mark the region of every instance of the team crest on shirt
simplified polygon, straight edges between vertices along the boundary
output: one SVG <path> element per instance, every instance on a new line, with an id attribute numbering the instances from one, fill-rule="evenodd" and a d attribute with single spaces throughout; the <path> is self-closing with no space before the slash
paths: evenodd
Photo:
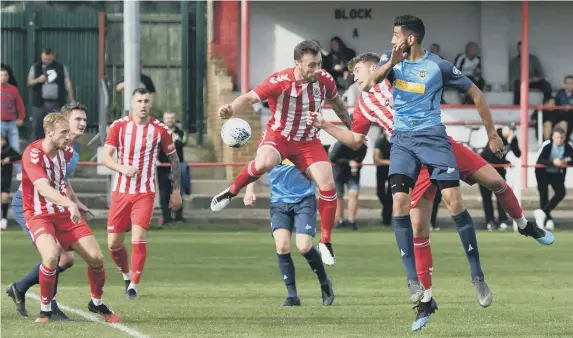
<path id="1" fill-rule="evenodd" d="M 454 75 L 458 75 L 459 76 L 463 74 L 454 66 L 452 70 L 452 71 Z"/>
<path id="2" fill-rule="evenodd" d="M 313 96 L 317 98 L 320 98 L 321 96 L 321 92 L 320 88 L 314 87 L 313 90 Z"/>
<path id="3" fill-rule="evenodd" d="M 387 54 L 382 54 L 381 59 L 380 57 L 380 61 L 385 62 L 389 60 L 389 58 Z"/>
<path id="4" fill-rule="evenodd" d="M 418 74 L 418 77 L 423 79 L 424 78 L 427 76 L 427 73 L 424 69 L 422 72 L 421 70 Z"/>

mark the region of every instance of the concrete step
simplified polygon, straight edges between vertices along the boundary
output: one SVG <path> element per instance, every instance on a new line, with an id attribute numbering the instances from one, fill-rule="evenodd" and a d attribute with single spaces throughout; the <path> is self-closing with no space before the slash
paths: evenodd
<path id="1" fill-rule="evenodd" d="M 224 179 L 226 175 L 224 167 L 191 167 L 191 174 L 194 179 Z M 78 166 L 75 171 L 72 177 L 85 178 L 90 178 L 103 177 L 100 175 L 98 175 L 96 166 Z"/>

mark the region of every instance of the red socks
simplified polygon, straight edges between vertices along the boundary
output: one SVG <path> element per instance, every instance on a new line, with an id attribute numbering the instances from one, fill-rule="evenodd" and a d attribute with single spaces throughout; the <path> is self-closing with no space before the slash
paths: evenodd
<path id="1" fill-rule="evenodd" d="M 416 267 L 416 272 L 419 280 L 425 290 L 431 289 L 432 285 L 432 256 L 430 243 L 429 236 L 425 237 L 414 237 L 414 251 Z"/>
<path id="2" fill-rule="evenodd" d="M 97 299 L 101 299 L 103 294 L 103 290 L 105 282 L 105 278 L 106 276 L 104 266 L 97 268 L 88 267 L 88 279 L 92 296 L 92 298 Z"/>
<path id="3" fill-rule="evenodd" d="M 146 259 L 146 241 L 132 241 L 132 248 L 131 267 L 132 265 L 131 282 L 133 284 L 138 284 L 142 274 Z"/>
<path id="4" fill-rule="evenodd" d="M 56 280 L 56 269 L 52 269 L 48 268 L 42 263 L 39 270 L 39 279 L 41 302 L 41 307 L 42 311 L 51 311 L 51 304 L 54 294 L 54 288 Z"/>
<path id="5" fill-rule="evenodd" d="M 494 193 L 501 206 L 507 213 L 512 219 L 517 220 L 523 217 L 523 211 L 519 204 L 519 203 L 512 189 L 505 182 L 504 188 L 499 191 L 494 191 Z"/>
<path id="6" fill-rule="evenodd" d="M 259 179 L 263 173 L 259 172 L 255 167 L 255 159 L 246 165 L 235 179 L 229 190 L 231 194 L 236 195 L 240 192 L 240 190 L 249 184 Z"/>
<path id="7" fill-rule="evenodd" d="M 123 274 L 129 273 L 128 255 L 127 251 L 124 245 L 123 244 L 119 249 L 111 250 L 110 251 L 111 256 L 117 267 Z"/>
<path id="8" fill-rule="evenodd" d="M 321 219 L 321 243 L 331 243 L 331 234 L 334 226 L 335 220 L 335 216 L 337 208 L 337 200 L 336 189 L 325 191 L 320 191 L 318 203 L 318 209 Z"/>

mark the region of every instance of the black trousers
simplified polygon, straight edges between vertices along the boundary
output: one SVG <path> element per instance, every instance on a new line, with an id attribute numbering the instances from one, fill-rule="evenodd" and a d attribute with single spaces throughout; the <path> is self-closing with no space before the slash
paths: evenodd
<path id="1" fill-rule="evenodd" d="M 164 224 L 171 222 L 175 220 L 179 220 L 183 219 L 183 207 L 174 212 L 175 216 L 174 219 L 172 215 L 172 211 L 169 207 L 170 195 L 171 197 L 172 189 L 171 181 L 169 177 L 170 173 L 170 170 L 164 170 L 158 169 L 157 173 L 159 189 L 160 199 L 160 204 L 162 212 L 162 216 Z"/>
<path id="2" fill-rule="evenodd" d="M 550 214 L 564 198 L 566 194 L 565 183 L 565 177 L 563 174 L 555 173 L 548 173 L 544 170 L 536 170 L 537 186 L 539 192 L 540 200 L 540 207 L 546 214 L 548 219 L 552 218 Z M 551 186 L 554 191 L 553 197 L 549 201 L 548 194 L 548 187 Z"/>
<path id="3" fill-rule="evenodd" d="M 552 87 L 550 83 L 546 80 L 542 80 L 537 82 L 529 82 L 529 89 L 538 89 L 542 91 L 543 95 L 543 103 L 545 103 L 551 98 L 552 92 Z M 517 79 L 514 83 L 514 105 L 520 105 L 520 86 L 521 82 Z"/>
<path id="4" fill-rule="evenodd" d="M 483 203 L 483 207 L 486 220 L 486 223 L 493 222 L 495 221 L 494 211 L 492 199 L 492 191 L 485 187 L 481 185 L 479 187 Z M 503 209 L 500 204 L 497 200 L 498 219 L 499 223 L 504 222 L 509 219 L 504 209 Z M 495 168 L 497 172 L 498 172 L 501 176 L 505 181 L 506 174 L 506 170 L 503 168 Z"/>
<path id="5" fill-rule="evenodd" d="M 391 225 L 393 202 L 392 195 L 390 186 L 389 181 L 387 187 L 386 184 L 388 177 L 389 167 L 385 166 L 379 166 L 376 173 L 377 175 L 377 195 L 382 205 L 382 220 L 383 224 L 387 225 Z"/>

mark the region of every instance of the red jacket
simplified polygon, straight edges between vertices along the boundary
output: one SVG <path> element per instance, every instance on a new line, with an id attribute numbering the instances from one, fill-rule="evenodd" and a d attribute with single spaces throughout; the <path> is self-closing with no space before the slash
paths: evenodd
<path id="1" fill-rule="evenodd" d="M 25 120 L 25 107 L 21 97 L 17 88 L 10 84 L 6 83 L 7 84 L 1 84 L 1 99 L 0 103 L 1 105 L 0 109 L 1 113 L 1 120 L 4 121 Z"/>

